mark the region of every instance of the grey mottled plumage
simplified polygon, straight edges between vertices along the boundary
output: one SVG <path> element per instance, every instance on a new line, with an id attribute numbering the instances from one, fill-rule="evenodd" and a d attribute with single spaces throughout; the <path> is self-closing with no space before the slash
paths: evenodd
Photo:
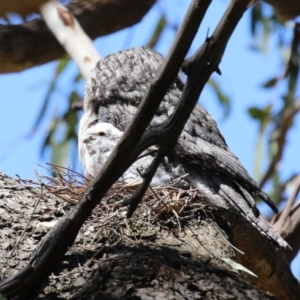
<path id="1" fill-rule="evenodd" d="M 255 225 L 263 233 L 284 247 L 287 245 L 276 232 L 271 230 L 256 208 L 253 196 L 257 195 L 275 210 L 276 206 L 249 175 L 237 158 L 229 149 L 215 122 L 208 112 L 202 106 L 197 105 L 180 136 L 172 158 L 166 158 L 157 171 L 152 181 L 152 185 L 164 185 L 184 174 L 190 174 L 182 180 L 181 184 L 194 186 L 210 202 L 226 208 L 230 207 L 238 211 Z M 80 123 L 79 132 L 79 145 L 80 159 L 86 176 L 95 176 L 101 167 L 133 117 L 142 98 L 146 92 L 162 61 L 162 56 L 150 49 L 144 48 L 136 48 L 109 55 L 98 62 L 87 83 L 84 102 L 84 114 Z M 177 78 L 170 88 L 151 123 L 150 126 L 161 123 L 170 117 L 182 93 L 183 85 L 181 79 Z M 157 148 L 153 146 L 148 152 L 152 153 L 136 161 L 122 176 L 126 182 L 140 177 L 137 169 L 142 172 L 146 170 L 153 158 L 153 150 Z"/>

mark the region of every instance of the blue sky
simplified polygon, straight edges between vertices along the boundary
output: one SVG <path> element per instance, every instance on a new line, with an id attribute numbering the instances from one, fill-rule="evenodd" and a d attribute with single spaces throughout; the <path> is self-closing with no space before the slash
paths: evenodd
<path id="1" fill-rule="evenodd" d="M 216 120 L 229 146 L 249 172 L 253 176 L 254 160 L 254 150 L 258 128 L 247 114 L 247 109 L 251 106 L 255 105 L 263 107 L 267 104 L 276 105 L 280 96 L 280 91 L 271 92 L 260 88 L 261 84 L 278 72 L 281 68 L 278 60 L 279 55 L 274 40 L 270 44 L 270 50 L 265 56 L 250 49 L 251 41 L 250 34 L 249 13 L 247 13 L 232 36 L 220 66 L 222 76 L 215 75 L 212 77 L 219 82 L 223 90 L 230 98 L 232 102 L 232 109 L 228 118 L 223 119 L 223 112 L 212 91 L 209 87 L 205 89 L 200 99 L 200 103 L 206 107 Z M 41 157 L 40 150 L 49 119 L 54 114 L 66 105 L 65 99 L 69 92 L 77 69 L 74 64 L 70 64 L 64 73 L 51 99 L 51 104 L 46 117 L 36 132 L 32 132 L 32 128 L 54 74 L 56 61 L 18 73 L 0 75 L 1 100 L 2 116 L 0 123 L 1 132 L 0 139 L 0 171 L 13 177 L 17 174 L 24 178 L 35 178 L 34 169 L 43 172 L 36 164 L 44 164 L 50 161 L 49 153 Z M 182 19 L 189 1 L 173 0 L 164 0 L 154 7 L 141 23 L 106 37 L 100 38 L 95 41 L 96 46 L 102 56 L 126 48 L 143 45 L 148 42 L 154 25 L 160 17 L 160 12 L 164 10 L 170 23 L 178 24 L 178 20 Z M 283 177 L 285 177 L 300 170 L 299 160 L 300 138 L 300 119 L 298 115 L 295 125 L 288 135 L 288 145 L 280 168 Z M 204 41 L 208 31 L 212 32 L 226 8 L 227 1 L 214 1 L 207 14 L 192 47 L 192 53 Z M 156 48 L 161 54 L 166 54 L 174 36 L 174 31 L 170 28 L 165 31 Z M 293 268 L 296 275 L 300 276 L 300 273 L 295 264 Z M 80 93 L 83 94 L 83 84 L 78 87 Z"/>

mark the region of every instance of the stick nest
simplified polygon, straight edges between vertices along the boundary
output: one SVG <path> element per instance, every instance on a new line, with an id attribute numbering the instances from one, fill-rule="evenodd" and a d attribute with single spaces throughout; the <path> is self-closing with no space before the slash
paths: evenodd
<path id="1" fill-rule="evenodd" d="M 100 230 L 106 232 L 114 231 L 118 236 L 121 233 L 131 238 L 152 238 L 155 234 L 155 230 L 151 230 L 152 226 L 158 225 L 165 228 L 172 228 L 180 232 L 184 224 L 192 218 L 194 219 L 199 217 L 199 211 L 204 211 L 203 209 L 206 205 L 201 200 L 195 189 L 184 190 L 175 186 L 178 179 L 168 186 L 158 187 L 153 188 L 149 187 L 143 199 L 136 210 L 132 218 L 126 219 L 127 207 L 122 207 L 123 200 L 129 198 L 138 186 L 140 182 L 133 182 L 129 184 L 119 181 L 113 185 L 99 204 L 88 221 L 94 230 Z M 38 175 L 39 183 L 31 180 L 18 179 L 23 183 L 33 185 L 43 185 L 44 189 L 44 195 L 51 194 L 62 200 L 70 208 L 78 202 L 90 184 L 91 180 L 86 178 L 81 174 L 69 168 L 61 167 L 53 164 L 49 164 L 55 177 Z"/>

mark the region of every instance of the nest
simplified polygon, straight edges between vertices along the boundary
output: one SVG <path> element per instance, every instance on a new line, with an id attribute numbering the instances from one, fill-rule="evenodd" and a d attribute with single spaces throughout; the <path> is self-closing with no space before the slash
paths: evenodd
<path id="1" fill-rule="evenodd" d="M 127 207 L 122 206 L 123 200 L 128 198 L 134 193 L 140 182 L 136 181 L 129 184 L 121 181 L 116 182 L 109 190 L 100 202 L 87 222 L 93 227 L 93 230 L 100 230 L 107 233 L 112 231 L 118 235 L 126 235 L 133 239 L 150 238 L 155 235 L 155 231 L 150 228 L 158 225 L 165 228 L 172 228 L 179 232 L 181 231 L 183 225 L 190 219 L 197 219 L 200 211 L 205 213 L 204 208 L 206 206 L 203 201 L 199 201 L 200 197 L 195 189 L 184 190 L 175 186 L 180 179 L 180 177 L 170 185 L 161 187 L 149 187 L 143 199 L 136 210 L 132 218 L 126 219 Z M 87 178 L 72 169 L 50 164 L 54 176 L 38 175 L 38 182 L 30 180 L 18 179 L 21 183 L 45 187 L 44 188 L 43 196 L 50 194 L 54 195 L 59 199 L 65 202 L 69 208 L 79 202 L 92 180 Z"/>

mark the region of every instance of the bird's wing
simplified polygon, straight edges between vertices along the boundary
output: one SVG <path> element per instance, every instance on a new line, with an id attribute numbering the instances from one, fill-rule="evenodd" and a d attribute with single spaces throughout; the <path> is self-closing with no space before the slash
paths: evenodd
<path id="1" fill-rule="evenodd" d="M 203 167 L 203 169 L 210 170 L 227 177 L 235 181 L 247 189 L 250 194 L 258 196 L 270 206 L 274 212 L 278 212 L 277 207 L 267 194 L 262 191 L 256 182 L 251 177 L 234 154 L 227 147 L 219 147 L 221 135 L 215 122 L 211 120 L 211 116 L 207 113 L 206 118 L 202 118 L 201 123 L 202 124 L 200 135 L 197 131 L 189 129 L 198 125 L 197 120 L 201 119 L 202 115 L 199 109 L 195 109 L 192 114 L 192 115 L 179 138 L 176 148 L 176 153 L 183 163 L 187 163 L 191 165 Z M 208 138 L 203 135 L 207 134 Z M 214 139 L 214 143 L 210 142 Z"/>

